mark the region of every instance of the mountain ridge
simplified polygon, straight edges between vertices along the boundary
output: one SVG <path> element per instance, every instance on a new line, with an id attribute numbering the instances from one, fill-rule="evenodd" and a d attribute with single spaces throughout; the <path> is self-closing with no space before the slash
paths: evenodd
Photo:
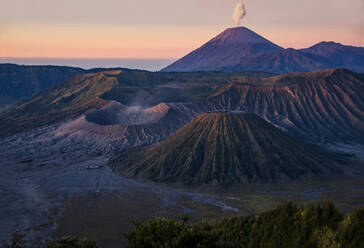
<path id="1" fill-rule="evenodd" d="M 309 71 L 327 69 L 337 67 L 343 67 L 358 72 L 364 72 L 364 47 L 345 46 L 339 43 L 331 42 L 321 42 L 316 44 L 311 47 L 302 49 L 294 49 L 292 48 L 284 49 L 262 37 L 253 31 L 243 27 L 236 27 L 227 29 L 200 47 L 161 70 L 166 72 L 179 71 L 265 71 L 273 73 L 307 72 Z"/>
<path id="2" fill-rule="evenodd" d="M 113 170 L 126 177 L 145 179 L 165 183 L 182 183 L 188 185 L 215 185 L 226 186 L 256 183 L 275 183 L 315 176 L 321 176 L 342 173 L 341 164 L 344 163 L 339 155 L 323 151 L 317 147 L 304 144 L 295 140 L 254 114 L 225 111 L 214 111 L 201 114 L 163 142 L 150 146 L 123 153 L 115 158 L 111 159 L 109 164 Z"/>
<path id="3" fill-rule="evenodd" d="M 85 70 L 77 67 L 59 66 L 27 66 L 8 63 L 0 64 L 0 110 L 9 108 L 25 100 L 29 99 L 42 91 L 65 82 L 76 76 L 85 72 Z"/>
<path id="4" fill-rule="evenodd" d="M 167 119 L 175 124 L 173 128 L 165 122 L 158 122 L 153 130 L 167 128 L 169 135 L 203 111 L 226 110 L 252 112 L 286 131 L 291 135 L 303 140 L 314 143 L 341 142 L 357 143 L 361 144 L 364 139 L 364 100 L 361 95 L 364 90 L 364 75 L 351 72 L 345 69 L 329 69 L 329 70 L 290 74 L 261 76 L 257 74 L 213 72 L 193 73 L 156 73 L 133 71 L 100 72 L 81 76 L 66 84 L 42 94 L 25 103 L 0 114 L 0 133 L 1 137 L 60 122 L 86 115 L 86 120 L 96 125 L 103 125 L 105 130 L 112 125 L 133 125 L 141 122 L 133 116 L 152 116 L 142 112 L 146 109 L 164 103 L 171 107 L 168 113 L 175 113 L 172 118 Z M 154 131 L 148 133 L 151 141 L 161 140 L 161 135 Z M 113 101 L 119 102 L 121 106 L 111 107 L 105 107 Z M 123 121 L 128 116 L 132 116 L 128 122 Z"/>
<path id="5" fill-rule="evenodd" d="M 252 112 L 277 125 L 283 128 L 293 135 L 308 140 L 314 137 L 310 142 L 319 143 L 325 143 L 331 140 L 339 140 L 347 142 L 363 142 L 364 138 L 364 100 L 360 94 L 364 89 L 364 80 L 355 74 L 345 69 L 329 69 L 329 70 L 304 73 L 293 73 L 271 77 L 264 80 L 268 82 L 257 85 L 247 85 L 233 84 L 223 87 L 208 99 L 209 105 L 214 105 L 216 109 L 224 107 L 229 110 L 239 110 L 248 112 Z"/>

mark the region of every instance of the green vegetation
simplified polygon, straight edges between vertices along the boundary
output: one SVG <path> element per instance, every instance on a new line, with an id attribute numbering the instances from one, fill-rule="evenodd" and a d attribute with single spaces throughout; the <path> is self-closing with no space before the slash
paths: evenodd
<path id="1" fill-rule="evenodd" d="M 319 204 L 310 204 L 305 207 L 299 207 L 289 202 L 279 206 L 273 210 L 267 211 L 258 216 L 243 216 L 227 218 L 215 224 L 209 224 L 205 222 L 191 225 L 187 225 L 185 216 L 181 221 L 163 218 L 157 218 L 146 223 L 135 221 L 135 229 L 125 235 L 129 242 L 128 248 L 137 248 L 141 247 L 158 248 L 162 247 L 175 248 L 191 247 L 208 248 L 218 247 L 222 248 L 235 247 L 253 248 L 257 247 L 282 248 L 304 247 L 311 248 L 343 248 L 351 247 L 360 248 L 364 247 L 364 231 L 362 227 L 364 223 L 364 208 L 360 208 L 349 215 L 345 216 L 339 212 L 332 202 L 327 202 Z"/>
<path id="2" fill-rule="evenodd" d="M 50 243 L 45 247 L 50 248 L 95 248 L 99 247 L 97 246 L 95 241 L 91 241 L 86 238 L 80 239 L 73 237 L 69 236 L 65 236 L 63 237 Z"/>
<path id="3" fill-rule="evenodd" d="M 339 212 L 331 201 L 320 203 L 311 203 L 305 206 L 298 206 L 290 202 L 282 204 L 271 210 L 263 212 L 259 215 L 247 215 L 227 218 L 215 223 L 209 223 L 205 221 L 198 223 L 189 223 L 187 215 L 182 215 L 180 220 L 162 217 L 155 218 L 145 223 L 137 220 L 134 221 L 134 229 L 124 234 L 128 242 L 127 248 L 254 248 L 258 247 L 275 248 L 349 248 L 364 248 L 364 207 L 359 208 L 351 213 L 346 215 Z M 98 248 L 97 244 L 85 238 L 81 239 L 69 236 L 65 236 L 47 244 L 45 248 Z M 23 248 L 19 239 L 15 239 L 10 245 L 5 245 L 4 248 Z"/>
<path id="4" fill-rule="evenodd" d="M 98 247 L 95 241 L 90 241 L 89 239 L 85 238 L 80 239 L 75 237 L 69 236 L 64 236 L 60 238 L 48 243 L 45 247 L 46 248 L 96 248 Z M 22 248 L 27 247 L 22 244 L 22 240 L 18 237 L 13 238 L 13 239 L 10 244 L 6 244 L 2 247 L 5 248 Z"/>

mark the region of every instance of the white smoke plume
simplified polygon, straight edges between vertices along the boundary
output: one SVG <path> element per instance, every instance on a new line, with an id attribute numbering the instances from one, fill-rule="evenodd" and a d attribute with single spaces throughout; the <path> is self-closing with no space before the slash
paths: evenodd
<path id="1" fill-rule="evenodd" d="M 240 25 L 241 20 L 242 20 L 247 13 L 246 8 L 245 10 L 245 5 L 242 3 L 238 3 L 234 11 L 232 18 L 234 22 L 236 25 Z"/>

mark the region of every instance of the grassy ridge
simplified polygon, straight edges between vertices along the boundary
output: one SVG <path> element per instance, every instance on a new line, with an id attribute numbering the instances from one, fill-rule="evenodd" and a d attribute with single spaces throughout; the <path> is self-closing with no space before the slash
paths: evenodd
<path id="1" fill-rule="evenodd" d="M 337 248 L 341 247 L 350 248 L 364 248 L 364 232 L 362 226 L 364 223 L 364 208 L 360 208 L 346 216 L 340 213 L 331 202 L 327 202 L 320 204 L 310 204 L 305 207 L 299 207 L 290 203 L 283 204 L 269 211 L 264 212 L 258 216 L 244 216 L 227 218 L 215 224 L 210 224 L 205 222 L 192 225 L 185 224 L 187 219 L 184 216 L 181 221 L 163 218 L 157 218 L 146 223 L 135 221 L 135 229 L 126 234 L 129 242 L 128 248 L 137 248 L 148 247 L 152 248 L 163 247 L 175 248 L 180 247 L 221 248 L 234 248 L 238 247 L 245 248 L 267 247 L 272 248 L 291 248 L 295 247 L 306 248 Z"/>
<path id="2" fill-rule="evenodd" d="M 332 202 L 327 202 L 298 206 L 288 202 L 255 216 L 251 215 L 245 215 L 226 218 L 215 223 L 202 222 L 190 223 L 187 215 L 183 215 L 181 220 L 159 217 L 150 220 L 146 223 L 136 220 L 134 222 L 134 229 L 124 234 L 128 241 L 127 248 L 134 248 L 238 248 L 254 248 L 258 247 L 277 248 L 364 248 L 364 242 L 364 207 L 359 208 L 349 214 L 345 215 L 339 212 Z M 86 238 L 78 238 L 70 236 L 66 236 L 39 247 L 56 248 L 66 247 L 73 248 L 98 248 L 97 243 Z M 14 236 L 12 243 L 3 245 L 4 248 L 23 248 L 21 238 Z"/>
<path id="3" fill-rule="evenodd" d="M 0 137 L 22 131 L 75 117 L 80 115 L 91 109 L 96 109 L 101 107 L 109 102 L 100 98 L 99 98 L 103 93 L 111 89 L 117 82 L 114 78 L 108 76 L 102 73 L 95 74 L 90 74 L 80 75 L 60 87 L 46 91 L 38 95 L 29 101 L 15 107 L 2 113 L 0 117 L 1 118 L 0 125 Z"/>

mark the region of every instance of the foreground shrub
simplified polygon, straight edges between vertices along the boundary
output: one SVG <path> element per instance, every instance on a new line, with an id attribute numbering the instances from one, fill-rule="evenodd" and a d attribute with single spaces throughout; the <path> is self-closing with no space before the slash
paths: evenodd
<path id="1" fill-rule="evenodd" d="M 212 227 L 208 223 L 197 224 L 190 226 L 186 226 L 185 221 L 188 219 L 184 218 L 180 221 L 160 217 L 145 224 L 140 221 L 134 221 L 135 229 L 130 232 L 125 234 L 125 236 L 129 242 L 129 247 L 132 248 L 140 247 L 159 248 L 181 248 L 188 247 L 211 248 L 215 247 L 219 237 L 213 232 Z"/>
<path id="2" fill-rule="evenodd" d="M 91 241 L 86 238 L 80 239 L 70 236 L 65 236 L 61 238 L 54 241 L 50 243 L 45 247 L 49 248 L 98 248 L 95 241 Z"/>
<path id="3" fill-rule="evenodd" d="M 188 225 L 186 216 L 182 216 L 181 220 L 159 217 L 146 222 L 134 221 L 134 229 L 124 234 L 129 243 L 127 248 L 259 248 L 364 248 L 364 206 L 345 216 L 339 212 L 332 202 L 327 202 L 316 204 L 309 204 L 304 207 L 288 202 L 259 215 L 241 216 L 226 218 L 215 224 L 205 222 Z M 48 244 L 45 248 L 97 248 L 96 242 L 85 239 L 80 239 L 69 236 L 65 236 Z M 24 248 L 19 235 L 15 235 L 11 243 L 4 246 L 6 248 Z"/>
<path id="4" fill-rule="evenodd" d="M 364 207 L 361 207 L 345 218 L 340 229 L 338 236 L 339 243 L 343 245 L 342 247 L 349 248 L 364 248 Z"/>
<path id="5" fill-rule="evenodd" d="M 226 218 L 216 224 L 201 223 L 188 226 L 183 220 L 179 221 L 163 218 L 158 218 L 147 223 L 139 222 L 134 222 L 135 228 L 125 235 L 129 242 L 129 248 L 139 248 L 148 247 L 155 248 L 159 247 L 180 248 L 194 247 L 203 248 L 210 248 L 214 247 L 221 248 L 233 247 L 250 248 L 262 247 L 275 248 L 364 248 L 364 208 L 359 209 L 344 218 L 332 202 L 326 202 L 318 204 L 309 204 L 304 207 L 300 207 L 290 202 L 278 206 L 275 209 L 264 212 L 258 216 L 242 216 Z"/>

